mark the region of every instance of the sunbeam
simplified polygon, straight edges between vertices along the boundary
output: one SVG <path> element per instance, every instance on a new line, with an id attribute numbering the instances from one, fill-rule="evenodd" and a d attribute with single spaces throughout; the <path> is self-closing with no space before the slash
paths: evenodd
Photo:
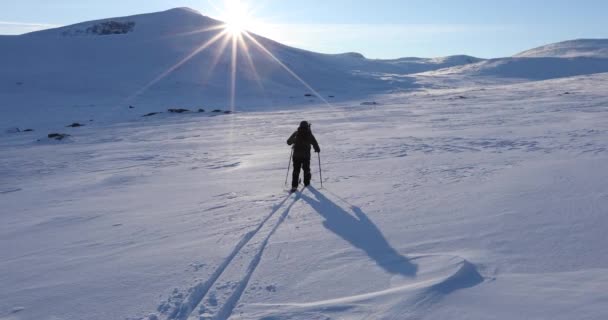
<path id="1" fill-rule="evenodd" d="M 219 30 L 225 30 L 226 28 L 225 24 L 219 24 L 214 26 L 200 29 L 192 31 L 180 33 L 173 34 L 167 35 L 170 37 L 185 36 L 197 34 L 202 33 Z"/>
<path id="2" fill-rule="evenodd" d="M 249 39 L 257 46 L 277 63 L 286 71 L 309 90 L 318 98 L 322 101 L 327 105 L 331 107 L 331 104 L 325 99 L 314 89 L 305 81 L 281 61 L 271 52 L 260 43 L 252 36 L 247 32 L 242 33 Z"/>
<path id="3" fill-rule="evenodd" d="M 206 74 L 203 80 L 203 83 L 206 84 L 212 76 L 215 69 L 227 47 L 230 42 L 231 38 L 227 36 L 224 36 L 221 43 L 212 60 L 211 63 L 206 71 Z"/>
<path id="4" fill-rule="evenodd" d="M 264 91 L 265 89 L 254 62 L 251 56 L 249 47 L 246 42 L 240 34 L 239 44 L 242 49 L 243 55 L 245 57 L 246 61 L 252 72 L 255 80 L 261 90 Z"/>
<path id="5" fill-rule="evenodd" d="M 238 35 L 232 35 L 232 42 L 231 65 L 231 77 L 230 100 L 230 108 L 233 112 L 235 107 L 236 91 L 236 86 L 237 64 L 238 55 L 237 51 L 238 47 L 237 42 L 238 44 L 240 34 Z"/>
<path id="6" fill-rule="evenodd" d="M 204 50 L 220 39 L 226 35 L 227 31 L 225 30 L 216 35 L 200 46 L 177 63 L 162 73 L 140 89 L 126 99 L 128 101 L 140 95 L 146 91 L 152 86 L 157 83 L 170 74 L 185 63 Z"/>

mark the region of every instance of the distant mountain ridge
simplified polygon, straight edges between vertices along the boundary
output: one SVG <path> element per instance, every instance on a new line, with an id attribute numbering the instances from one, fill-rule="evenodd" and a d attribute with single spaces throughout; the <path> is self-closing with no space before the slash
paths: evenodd
<path id="1" fill-rule="evenodd" d="M 608 59 L 583 57 L 562 58 L 548 57 L 512 57 L 507 58 L 502 58 L 485 60 L 477 63 L 453 67 L 429 72 L 428 74 L 446 76 L 453 75 L 475 77 L 481 76 L 486 77 L 531 80 L 544 80 L 585 75 L 608 72 Z"/>
<path id="2" fill-rule="evenodd" d="M 258 35 L 243 36 L 244 45 L 238 47 L 235 78 L 231 79 L 232 55 L 229 37 L 220 37 L 223 23 L 187 8 L 177 8 L 161 12 L 96 20 L 17 36 L 0 38 L 0 69 L 4 70 L 0 77 L 0 99 L 11 104 L 30 105 L 80 105 L 93 103 L 97 105 L 141 104 L 162 106 L 173 105 L 213 104 L 225 107 L 233 102 L 240 107 L 297 104 L 323 101 L 315 97 L 303 101 L 292 97 L 302 97 L 313 90 L 325 97 L 331 95 L 339 99 L 347 96 L 416 88 L 415 80 L 405 75 L 475 62 L 478 58 L 462 56 L 428 59 L 423 58 L 388 60 L 368 59 L 358 53 L 326 54 L 290 47 Z M 397 80 L 387 81 L 381 75 L 386 73 L 404 75 Z M 14 83 L 22 83 L 16 91 Z M 232 82 L 236 87 L 232 98 Z"/>
<path id="3" fill-rule="evenodd" d="M 233 65 L 230 38 L 220 36 L 223 23 L 187 8 L 176 8 L 167 11 L 97 20 L 15 36 L 0 36 L 0 108 L 19 108 L 36 112 L 42 108 L 67 108 L 87 112 L 82 106 L 102 108 L 110 113 L 127 105 L 145 106 L 150 111 L 176 106 L 202 106 L 211 105 L 224 108 L 233 105 L 239 109 L 285 107 L 352 99 L 378 93 L 407 91 L 423 87 L 413 75 L 426 72 L 443 75 L 486 76 L 538 80 L 608 71 L 608 60 L 604 56 L 607 40 L 575 40 L 529 50 L 511 58 L 486 60 L 466 55 L 432 58 L 368 59 L 358 53 L 325 54 L 291 47 L 258 35 L 242 36 L 245 43 L 238 46 L 237 60 Z"/>
<path id="4" fill-rule="evenodd" d="M 67 36 L 74 35 L 86 35 L 86 32 L 80 32 L 102 24 L 111 22 L 132 23 L 137 26 L 137 33 L 154 33 L 161 36 L 181 35 L 177 32 L 180 28 L 184 33 L 195 32 L 206 28 L 222 26 L 224 23 L 204 15 L 193 9 L 185 7 L 180 7 L 160 12 L 141 14 L 129 16 L 94 20 L 61 27 L 32 32 L 23 35 L 26 36 L 38 36 L 61 35 Z M 403 64 L 408 63 L 429 65 L 438 64 L 439 68 L 448 65 L 457 65 L 476 62 L 483 60 L 483 59 L 465 55 L 450 56 L 431 58 L 408 57 L 393 59 L 371 59 L 371 61 L 385 61 L 394 64 Z M 344 52 L 346 53 L 326 54 L 332 56 L 339 56 L 369 60 L 363 54 L 356 52 Z"/>
<path id="5" fill-rule="evenodd" d="M 572 58 L 577 57 L 600 58 L 608 58 L 608 39 L 579 39 L 573 40 L 546 45 L 525 51 L 515 55 L 515 57 L 536 58 L 544 57 L 545 58 Z"/>
<path id="6" fill-rule="evenodd" d="M 435 75 L 451 75 L 478 76 L 535 80 L 542 80 L 591 74 L 608 72 L 608 39 L 579 39 L 551 44 L 528 50 L 510 57 L 484 60 L 469 64 L 465 64 L 429 72 Z"/>

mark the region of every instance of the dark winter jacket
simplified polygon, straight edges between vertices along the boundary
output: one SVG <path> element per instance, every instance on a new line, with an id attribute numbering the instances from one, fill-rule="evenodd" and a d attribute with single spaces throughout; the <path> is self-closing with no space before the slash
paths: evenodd
<path id="1" fill-rule="evenodd" d="M 320 148 L 317 142 L 308 125 L 300 126 L 297 131 L 293 133 L 287 141 L 287 145 L 293 145 L 294 153 L 293 158 L 310 158 L 311 154 L 310 155 L 311 144 L 315 151 L 316 152 L 320 152 Z"/>

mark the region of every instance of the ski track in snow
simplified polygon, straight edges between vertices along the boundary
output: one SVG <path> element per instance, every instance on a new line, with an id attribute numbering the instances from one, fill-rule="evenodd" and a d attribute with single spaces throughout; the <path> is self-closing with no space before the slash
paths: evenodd
<path id="1" fill-rule="evenodd" d="M 284 199 L 259 223 L 255 229 L 244 234 L 241 239 L 228 256 L 216 269 L 210 277 L 204 282 L 200 283 L 188 290 L 190 292 L 183 303 L 170 312 L 167 319 L 185 320 L 191 318 L 192 313 L 197 309 L 209 291 L 221 277 L 226 270 L 237 255 L 241 254 L 241 251 L 250 241 L 283 206 L 293 196 L 290 194 Z M 295 193 L 295 197 L 293 201 L 280 216 L 273 228 L 267 235 L 252 259 L 247 271 L 235 290 L 218 313 L 213 319 L 227 319 L 231 313 L 248 283 L 260 260 L 267 243 L 272 235 L 285 219 L 291 208 L 300 197 L 298 193 Z"/>
<path id="2" fill-rule="evenodd" d="M 303 189 L 286 197 L 259 223 L 255 229 L 244 234 L 232 251 L 206 280 L 189 289 L 189 294 L 182 302 L 169 311 L 164 311 L 167 320 L 190 320 L 203 319 L 224 320 L 231 317 L 250 282 L 262 258 L 269 241 L 288 216 L 292 208 L 302 197 Z M 358 295 L 342 297 L 328 300 L 306 303 L 272 304 L 250 304 L 252 309 L 273 307 L 276 311 L 272 314 L 305 314 L 341 312 L 351 309 L 364 302 L 371 303 L 375 300 L 409 293 L 408 303 L 413 311 L 424 309 L 443 296 L 457 290 L 474 286 L 485 281 L 474 265 L 462 258 L 436 255 L 420 256 L 414 257 L 414 261 L 429 259 L 440 265 L 445 262 L 455 265 L 454 270 L 448 273 L 416 281 L 410 284 Z M 350 204 L 332 192 L 327 192 L 351 207 Z M 273 218 L 282 208 L 282 212 L 274 221 Z M 353 207 L 356 216 L 360 209 Z M 235 264 L 238 259 L 245 264 Z M 160 304 L 159 309 L 163 309 L 164 304 Z M 244 250 L 250 244 L 251 249 Z M 267 228 L 268 221 L 273 221 Z M 258 242 L 251 241 L 259 238 Z M 320 194 L 316 190 L 312 193 Z"/>
<path id="3" fill-rule="evenodd" d="M 214 319 L 228 319 L 232 313 L 248 284 L 252 276 L 260 262 L 265 249 L 271 237 L 285 220 L 291 209 L 300 197 L 300 193 L 296 193 L 294 201 L 285 209 L 272 229 L 264 239 L 255 253 L 242 279 L 238 281 L 238 284 L 231 295 L 228 298 L 225 303 L 213 318 Z"/>
<path id="4" fill-rule="evenodd" d="M 11 189 L 5 190 L 0 191 L 0 194 L 6 194 L 20 191 L 23 189 L 19 188 L 15 188 Z"/>

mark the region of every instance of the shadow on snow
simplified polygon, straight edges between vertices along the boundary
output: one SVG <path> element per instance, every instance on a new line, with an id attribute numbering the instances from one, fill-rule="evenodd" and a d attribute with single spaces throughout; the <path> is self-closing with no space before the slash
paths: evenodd
<path id="1" fill-rule="evenodd" d="M 315 199 L 303 194 L 300 196 L 304 200 L 326 220 L 322 223 L 325 227 L 353 245 L 362 250 L 379 266 L 389 273 L 412 277 L 416 275 L 418 267 L 414 264 L 406 257 L 398 253 L 388 242 L 378 228 L 361 209 L 355 206 L 351 207 L 354 216 L 330 200 L 312 186 L 307 189 L 313 193 Z"/>

